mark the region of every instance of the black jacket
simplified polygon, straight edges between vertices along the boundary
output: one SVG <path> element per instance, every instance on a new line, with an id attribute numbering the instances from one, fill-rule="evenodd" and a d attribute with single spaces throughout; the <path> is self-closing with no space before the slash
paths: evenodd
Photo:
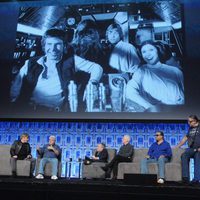
<path id="1" fill-rule="evenodd" d="M 108 157 L 108 153 L 107 149 L 103 149 L 103 151 L 99 152 L 96 151 L 95 153 L 95 157 L 99 157 L 99 160 L 95 160 L 95 161 L 100 162 L 107 162 Z"/>
<path id="2" fill-rule="evenodd" d="M 132 159 L 134 151 L 134 147 L 129 143 L 125 145 L 122 145 L 119 150 L 118 155 L 119 155 L 123 157 L 127 157 L 126 158 Z"/>
<path id="3" fill-rule="evenodd" d="M 10 149 L 10 154 L 11 156 L 18 155 L 18 153 L 19 153 L 22 146 L 22 142 L 19 140 L 15 140 Z M 29 143 L 27 143 L 28 145 L 27 152 L 27 156 L 30 155 L 31 155 L 31 148 Z"/>
<path id="4" fill-rule="evenodd" d="M 27 74 L 23 79 L 22 87 L 21 90 L 20 95 L 17 100 L 17 103 L 20 104 L 25 104 L 29 103 L 33 91 L 38 81 L 38 78 L 40 74 L 41 74 L 43 70 L 43 66 L 40 65 L 37 61 L 38 61 L 40 57 L 34 57 L 36 58 L 31 58 L 28 63 L 28 69 Z M 56 66 L 58 73 L 62 89 L 63 89 L 63 95 L 65 98 L 65 102 L 67 101 L 67 97 L 68 85 L 70 81 L 74 79 L 75 72 L 74 61 L 74 57 L 70 57 L 63 60 L 61 60 Z"/>

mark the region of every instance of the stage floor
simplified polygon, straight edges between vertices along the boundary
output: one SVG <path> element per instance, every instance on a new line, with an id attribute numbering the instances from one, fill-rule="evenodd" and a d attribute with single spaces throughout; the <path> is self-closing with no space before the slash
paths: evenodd
<path id="1" fill-rule="evenodd" d="M 167 200 L 178 199 L 187 200 L 200 199 L 200 185 L 196 186 L 188 185 L 184 185 L 180 183 L 176 182 L 167 182 L 161 185 L 159 184 L 126 184 L 121 180 L 92 180 L 70 179 L 62 178 L 55 181 L 50 179 L 38 180 L 34 178 L 22 178 L 0 177 L 0 192 L 1 196 L 3 195 L 9 199 L 18 199 L 22 200 L 24 199 L 28 200 L 32 199 L 37 200 L 53 200 L 68 199 L 72 200 L 77 199 L 85 199 L 89 200 L 91 199 L 95 200 L 100 199 L 104 200 L 111 199 L 121 200 L 138 198 L 143 199 L 161 199 Z"/>

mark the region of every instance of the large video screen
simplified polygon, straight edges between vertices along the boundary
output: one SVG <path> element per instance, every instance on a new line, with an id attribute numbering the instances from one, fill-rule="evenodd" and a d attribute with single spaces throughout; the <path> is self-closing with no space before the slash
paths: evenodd
<path id="1" fill-rule="evenodd" d="M 156 2 L 128 3 L 116 3 L 60 5 L 32 5 L 19 6 L 15 17 L 16 25 L 15 37 L 12 57 L 7 68 L 8 84 L 4 89 L 6 97 L 2 105 L 1 117 L 14 118 L 45 118 L 78 119 L 83 118 L 94 119 L 119 119 L 172 118 L 180 118 L 185 112 L 187 98 L 189 98 L 185 92 L 184 34 L 183 5 L 175 1 L 154 1 Z"/>

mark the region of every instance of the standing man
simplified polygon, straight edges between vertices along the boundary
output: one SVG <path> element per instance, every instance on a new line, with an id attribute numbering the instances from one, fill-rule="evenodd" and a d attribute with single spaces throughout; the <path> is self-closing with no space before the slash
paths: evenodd
<path id="1" fill-rule="evenodd" d="M 31 162 L 30 175 L 30 177 L 33 177 L 33 175 L 35 167 L 36 160 L 33 158 L 32 157 L 31 152 L 31 148 L 29 142 L 28 144 L 29 136 L 27 133 L 23 133 L 20 137 L 20 140 L 15 140 L 11 147 L 10 151 L 11 157 L 10 162 L 11 160 L 11 164 L 12 176 L 15 177 L 16 177 L 16 164 L 17 160 L 27 160 Z"/>
<path id="2" fill-rule="evenodd" d="M 121 146 L 117 155 L 112 159 L 110 163 L 108 163 L 105 167 L 101 167 L 105 172 L 106 170 L 106 177 L 110 177 L 112 171 L 113 169 L 113 180 L 117 179 L 118 165 L 121 162 L 130 162 L 132 161 L 133 151 L 134 153 L 134 148 L 130 143 L 130 136 L 128 135 L 124 135 L 122 139 L 122 141 L 123 145 Z"/>
<path id="3" fill-rule="evenodd" d="M 151 163 L 157 163 L 158 165 L 158 181 L 156 181 L 160 184 L 162 184 L 164 183 L 165 175 L 165 163 L 170 161 L 170 160 L 172 156 L 172 151 L 170 146 L 168 142 L 164 140 L 164 133 L 161 131 L 157 131 L 155 137 L 156 135 L 156 142 L 153 143 L 150 147 L 148 151 L 148 155 L 142 160 L 141 161 L 141 173 L 143 174 L 147 174 L 148 172 L 148 164 Z"/>
<path id="4" fill-rule="evenodd" d="M 52 136 L 49 137 L 49 144 L 44 145 L 42 148 L 39 148 L 38 146 L 37 150 L 38 154 L 43 158 L 40 160 L 39 167 L 38 176 L 37 174 L 36 179 L 44 179 L 44 168 L 47 162 L 51 163 L 52 167 L 52 174 L 51 178 L 52 180 L 56 180 L 58 179 L 57 175 L 58 169 L 58 159 L 61 154 L 61 150 L 59 146 L 55 144 L 56 138 L 56 137 L 52 135 Z"/>
<path id="5" fill-rule="evenodd" d="M 190 158 L 194 158 L 194 178 L 192 181 L 193 184 L 199 184 L 200 178 L 200 126 L 198 117 L 195 115 L 190 115 L 188 118 L 189 129 L 188 132 L 183 138 L 177 146 L 179 148 L 187 142 L 188 142 L 188 147 L 182 155 L 181 157 L 182 165 L 182 179 L 183 183 L 189 183 L 190 178 L 189 174 L 189 168 Z"/>
<path id="6" fill-rule="evenodd" d="M 27 106 L 28 109 L 41 112 L 41 111 L 46 112 L 62 112 L 69 111 L 68 92 L 68 87 L 70 80 L 76 80 L 76 74 L 81 71 L 83 73 L 90 74 L 90 77 L 86 80 L 82 77 L 79 81 L 82 89 L 87 83 L 94 83 L 95 86 L 99 81 L 102 75 L 103 70 L 101 66 L 95 63 L 85 59 L 73 54 L 73 50 L 69 50 L 70 48 L 66 41 L 66 33 L 62 30 L 54 28 L 47 30 L 42 39 L 42 45 L 45 55 L 40 57 L 32 58 L 26 61 L 24 65 L 20 70 L 18 74 L 14 80 L 11 86 L 10 98 L 12 103 L 17 105 L 16 108 L 26 112 Z"/>

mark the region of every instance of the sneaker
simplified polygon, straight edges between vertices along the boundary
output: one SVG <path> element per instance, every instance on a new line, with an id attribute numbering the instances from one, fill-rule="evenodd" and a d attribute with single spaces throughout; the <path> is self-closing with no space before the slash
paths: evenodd
<path id="1" fill-rule="evenodd" d="M 161 179 L 158 179 L 157 183 L 162 184 L 164 184 L 164 179 L 160 178 Z"/>
<path id="2" fill-rule="evenodd" d="M 41 174 L 39 174 L 34 178 L 39 179 L 44 179 L 44 176 Z"/>
<path id="3" fill-rule="evenodd" d="M 54 175 L 52 176 L 51 177 L 52 180 L 57 180 L 59 178 L 55 175 Z"/>

